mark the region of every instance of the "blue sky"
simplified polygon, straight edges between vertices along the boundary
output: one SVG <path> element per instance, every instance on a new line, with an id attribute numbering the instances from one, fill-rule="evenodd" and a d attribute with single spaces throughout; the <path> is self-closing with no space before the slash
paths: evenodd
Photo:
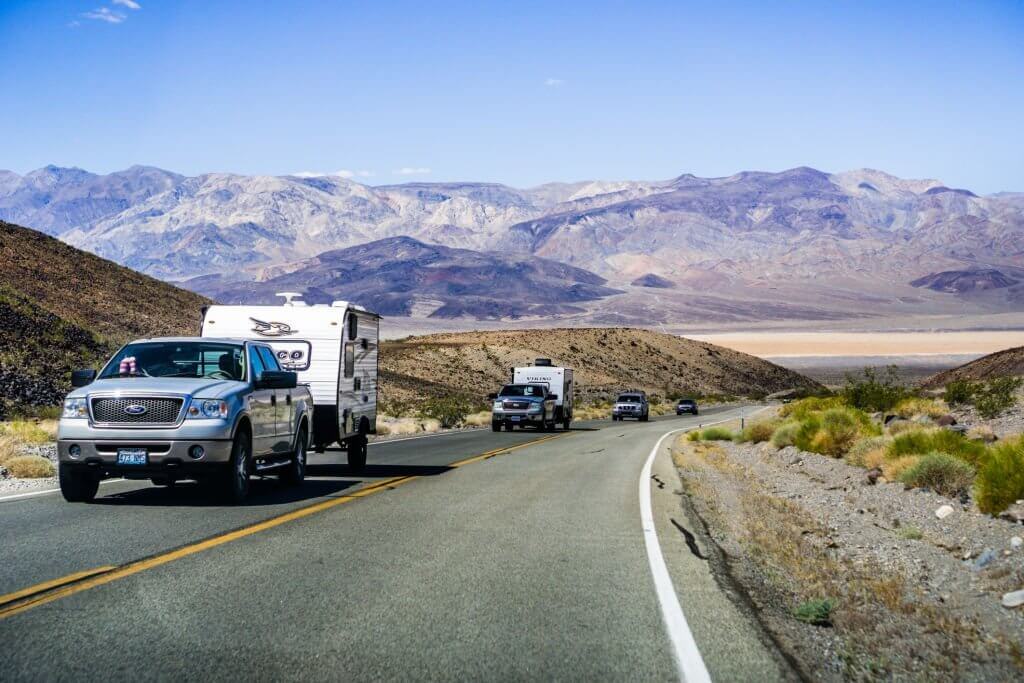
<path id="1" fill-rule="evenodd" d="M 139 162 L 191 174 L 212 171 L 280 174 L 304 171 L 350 173 L 371 184 L 421 180 L 486 180 L 526 186 L 552 180 L 668 178 L 686 172 L 707 176 L 807 165 L 829 171 L 871 166 L 905 177 L 933 177 L 977 191 L 1024 190 L 1024 2 L 893 3 L 887 2 L 746 3 L 630 2 L 495 3 L 391 2 L 204 2 L 181 0 L 0 0 L 0 167 L 22 172 L 53 162 L 107 173 Z"/>

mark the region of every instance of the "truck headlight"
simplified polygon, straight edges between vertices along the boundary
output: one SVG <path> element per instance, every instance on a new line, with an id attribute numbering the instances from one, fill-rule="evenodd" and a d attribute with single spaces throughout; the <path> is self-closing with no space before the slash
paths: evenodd
<path id="1" fill-rule="evenodd" d="M 226 401 L 222 400 L 201 400 L 193 399 L 189 407 L 187 415 L 190 418 L 206 418 L 210 419 L 217 418 L 226 418 L 228 414 L 228 406 Z"/>
<path id="2" fill-rule="evenodd" d="M 64 400 L 62 415 L 62 419 L 75 419 L 87 417 L 87 400 L 84 398 L 69 398 Z"/>
<path id="3" fill-rule="evenodd" d="M 529 410 L 529 412 L 534 413 L 539 413 L 543 411 L 543 405 L 538 403 L 532 406 Z"/>
<path id="4" fill-rule="evenodd" d="M 492 410 L 496 411 L 500 411 L 503 407 L 503 405 L 501 401 L 495 401 L 492 406 Z"/>

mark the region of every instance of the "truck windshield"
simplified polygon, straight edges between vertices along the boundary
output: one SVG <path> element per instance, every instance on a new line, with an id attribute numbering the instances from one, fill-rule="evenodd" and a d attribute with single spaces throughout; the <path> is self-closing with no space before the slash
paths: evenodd
<path id="1" fill-rule="evenodd" d="M 515 397 L 530 396 L 541 397 L 546 394 L 545 388 L 540 385 L 526 385 L 517 384 L 513 385 L 507 385 L 503 387 L 499 395 L 503 397 Z"/>
<path id="2" fill-rule="evenodd" d="M 632 394 L 623 394 L 618 397 L 617 402 L 640 402 L 642 398 L 638 395 Z"/>
<path id="3" fill-rule="evenodd" d="M 146 342 L 127 345 L 113 357 L 100 374 L 99 379 L 123 377 L 163 377 L 206 378 L 245 381 L 244 349 L 242 345 L 194 341 L 184 342 Z"/>

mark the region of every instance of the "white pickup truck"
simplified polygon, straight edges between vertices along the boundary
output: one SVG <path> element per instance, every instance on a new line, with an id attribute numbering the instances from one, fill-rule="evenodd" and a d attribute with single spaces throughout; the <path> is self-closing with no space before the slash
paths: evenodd
<path id="1" fill-rule="evenodd" d="M 59 482 L 64 498 L 73 502 L 89 502 L 95 497 L 100 480 L 109 477 L 152 480 L 155 485 L 170 485 L 181 479 L 211 480 L 231 502 L 240 502 L 248 495 L 250 475 L 275 474 L 294 485 L 304 481 L 307 451 L 313 431 L 313 402 L 308 386 L 298 385 L 296 373 L 282 370 L 270 345 L 246 340 L 184 337 L 143 339 L 131 342 L 118 351 L 101 370 L 78 370 L 72 376 L 73 391 L 66 397 L 58 429 Z"/>

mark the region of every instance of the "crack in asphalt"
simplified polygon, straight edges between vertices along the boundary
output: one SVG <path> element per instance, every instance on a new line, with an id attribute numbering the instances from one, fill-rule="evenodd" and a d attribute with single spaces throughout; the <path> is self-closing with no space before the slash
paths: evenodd
<path id="1" fill-rule="evenodd" d="M 702 553 L 698 547 L 695 536 L 678 522 L 674 518 L 670 518 L 671 523 L 683 534 L 687 545 L 693 555 L 702 560 L 708 560 L 709 558 Z"/>

